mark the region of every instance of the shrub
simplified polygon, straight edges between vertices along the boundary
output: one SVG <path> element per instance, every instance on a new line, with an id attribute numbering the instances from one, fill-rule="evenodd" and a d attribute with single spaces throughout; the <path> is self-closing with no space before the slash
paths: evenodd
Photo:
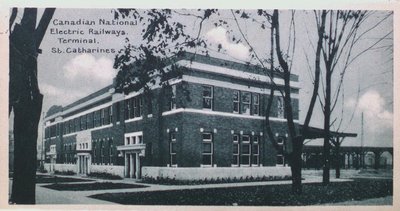
<path id="1" fill-rule="evenodd" d="M 92 172 L 88 174 L 89 177 L 93 177 L 103 179 L 118 180 L 122 179 L 122 177 L 108 173 L 102 172 L 103 173 L 96 172 Z"/>
<path id="2" fill-rule="evenodd" d="M 217 177 L 216 179 L 214 178 L 206 178 L 199 180 L 176 180 L 176 178 L 162 177 L 157 176 L 156 178 L 150 177 L 147 176 L 142 178 L 142 183 L 158 184 L 169 185 L 195 185 L 206 184 L 227 183 L 249 182 L 266 181 L 287 180 L 291 180 L 291 176 L 287 175 L 281 176 L 267 176 L 263 175 L 265 176 L 255 177 L 251 176 L 243 177 L 237 178 L 239 177 L 233 177 L 223 178 Z"/>
<path id="3" fill-rule="evenodd" d="M 48 173 L 48 171 L 46 169 L 42 168 L 38 170 L 40 171 L 38 172 L 43 173 Z"/>
<path id="4" fill-rule="evenodd" d="M 75 175 L 75 173 L 74 172 L 69 170 L 67 171 L 60 171 L 56 170 L 55 169 L 54 174 L 63 175 Z"/>

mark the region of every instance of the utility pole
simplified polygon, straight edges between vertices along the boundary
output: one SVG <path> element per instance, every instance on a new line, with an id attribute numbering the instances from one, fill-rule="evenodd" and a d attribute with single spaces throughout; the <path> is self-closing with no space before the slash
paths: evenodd
<path id="1" fill-rule="evenodd" d="M 365 162 L 364 157 L 364 148 L 363 150 L 364 144 L 364 122 L 363 113 L 362 111 L 361 118 L 361 164 L 362 166 L 360 167 L 364 168 L 364 163 L 365 165 L 364 160 Z"/>

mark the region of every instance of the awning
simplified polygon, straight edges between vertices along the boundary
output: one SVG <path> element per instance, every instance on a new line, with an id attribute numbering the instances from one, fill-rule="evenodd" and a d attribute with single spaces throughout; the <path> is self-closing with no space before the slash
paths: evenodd
<path id="1" fill-rule="evenodd" d="M 324 138 L 325 135 L 324 130 L 324 129 L 314 127 L 310 127 L 306 135 L 305 133 L 305 138 L 307 139 L 311 139 Z M 347 133 L 331 131 L 330 132 L 331 137 L 337 138 L 338 137 L 357 137 L 357 133 Z M 303 125 L 299 125 L 299 129 L 302 130 L 303 130 Z"/>

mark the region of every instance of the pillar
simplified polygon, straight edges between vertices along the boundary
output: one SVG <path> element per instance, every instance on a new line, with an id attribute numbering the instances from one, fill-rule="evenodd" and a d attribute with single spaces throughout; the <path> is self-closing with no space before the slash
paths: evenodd
<path id="1" fill-rule="evenodd" d="M 129 154 L 130 164 L 130 173 L 129 177 L 132 178 L 133 178 L 134 171 L 133 160 L 133 155 L 131 154 Z"/>
<path id="2" fill-rule="evenodd" d="M 87 158 L 87 174 L 90 174 L 91 158 L 91 155 L 89 154 Z"/>
<path id="3" fill-rule="evenodd" d="M 79 156 L 77 156 L 77 166 L 76 164 L 77 168 L 77 174 L 81 173 L 79 171 Z"/>
<path id="4" fill-rule="evenodd" d="M 380 165 L 380 160 L 381 152 L 377 151 L 374 152 L 375 157 L 375 161 L 374 165 L 375 169 L 379 169 Z"/>
<path id="5" fill-rule="evenodd" d="M 128 164 L 128 154 L 124 153 L 125 161 L 124 165 L 125 163 L 125 169 L 124 167 L 125 171 L 125 177 L 129 177 L 129 174 L 128 169 L 129 171 Z"/>
<path id="6" fill-rule="evenodd" d="M 135 170 L 136 175 L 136 179 L 139 179 L 140 175 L 140 160 L 139 153 L 135 153 L 136 157 L 135 161 L 136 159 L 136 172 Z"/>

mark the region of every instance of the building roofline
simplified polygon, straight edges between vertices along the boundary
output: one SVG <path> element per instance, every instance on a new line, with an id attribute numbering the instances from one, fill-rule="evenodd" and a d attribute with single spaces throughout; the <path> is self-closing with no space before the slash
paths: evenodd
<path id="1" fill-rule="evenodd" d="M 250 63 L 246 64 L 224 59 L 217 58 L 200 54 L 197 54 L 189 52 L 182 52 L 177 55 L 171 59 L 171 63 L 175 63 L 181 60 L 186 60 L 218 66 L 225 67 L 230 69 L 248 71 L 252 73 L 261 74 L 265 74 L 265 70 L 259 66 L 251 64 Z M 110 84 L 90 94 L 71 103 L 67 105 L 62 107 L 60 111 L 50 114 L 46 113 L 45 119 L 56 117 L 61 116 L 59 115 L 64 115 L 63 112 L 96 97 L 100 96 L 106 93 L 111 89 L 114 88 L 114 84 Z M 291 80 L 298 81 L 298 76 L 294 74 L 291 74 Z M 282 78 L 280 73 L 275 72 L 276 76 Z M 267 71 L 271 71 L 268 68 Z"/>

